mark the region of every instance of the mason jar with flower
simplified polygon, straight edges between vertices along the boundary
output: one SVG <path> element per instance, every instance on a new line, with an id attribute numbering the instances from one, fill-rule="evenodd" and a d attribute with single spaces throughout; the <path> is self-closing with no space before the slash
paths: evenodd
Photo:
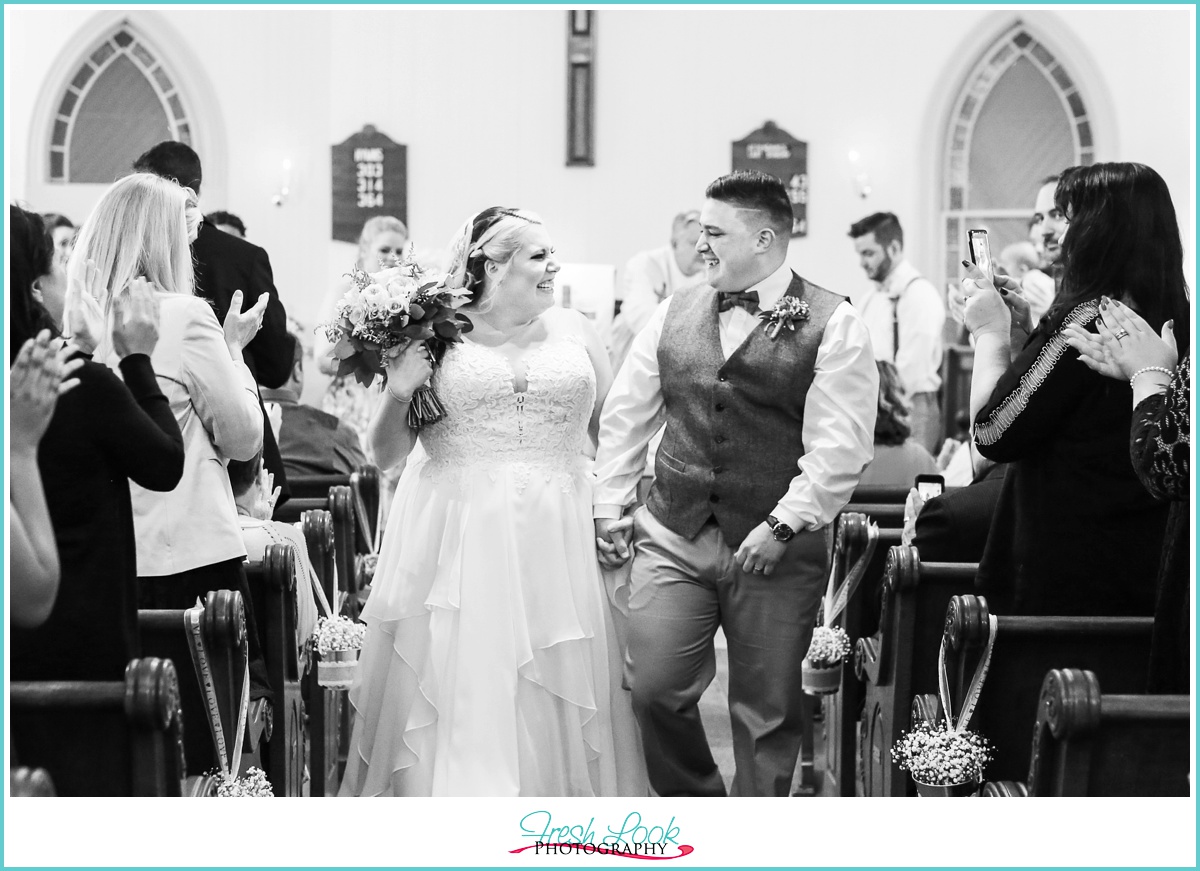
<path id="1" fill-rule="evenodd" d="M 365 634 L 365 625 L 341 616 L 319 618 L 312 642 L 318 654 L 318 684 L 325 687 L 339 689 L 348 689 L 353 682 Z"/>

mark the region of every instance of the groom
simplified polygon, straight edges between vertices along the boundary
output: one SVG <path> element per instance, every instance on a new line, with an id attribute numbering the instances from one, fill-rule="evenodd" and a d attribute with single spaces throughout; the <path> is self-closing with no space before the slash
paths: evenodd
<path id="1" fill-rule="evenodd" d="M 630 585 L 627 677 L 642 735 L 651 784 L 658 795 L 726 795 L 701 722 L 697 702 L 715 674 L 714 633 L 720 625 L 728 641 L 730 706 L 736 767 L 731 793 L 738 796 L 788 795 L 801 740 L 801 667 L 828 574 L 825 528 L 847 502 L 872 454 L 878 378 L 867 328 L 848 300 L 798 277 L 785 264 L 792 223 L 791 205 L 782 182 L 759 172 L 737 172 L 717 179 L 707 188 L 697 249 L 704 259 L 706 284 L 677 293 L 663 303 L 635 340 L 605 404 L 601 424 L 594 516 L 601 564 L 612 569 L 628 560 L 630 529 L 634 555 Z M 666 423 L 647 505 L 621 519 L 634 497 L 649 437 Z M 778 329 L 759 317 L 779 304 Z"/>

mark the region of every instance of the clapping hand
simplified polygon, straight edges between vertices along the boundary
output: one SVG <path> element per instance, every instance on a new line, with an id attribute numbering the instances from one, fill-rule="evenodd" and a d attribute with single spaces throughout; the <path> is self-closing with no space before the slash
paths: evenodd
<path id="1" fill-rule="evenodd" d="M 260 467 L 256 488 L 256 498 L 250 515 L 259 520 L 271 520 L 273 516 L 275 507 L 281 492 L 281 488 L 274 485 L 273 474 L 268 472 L 265 467 Z"/>
<path id="2" fill-rule="evenodd" d="M 252 341 L 261 327 L 270 295 L 262 292 L 254 305 L 242 313 L 243 294 L 240 289 L 234 291 L 223 325 L 226 343 L 235 358 L 240 359 L 244 348 Z"/>
<path id="3" fill-rule="evenodd" d="M 1178 350 L 1173 331 L 1173 319 L 1164 324 L 1160 335 L 1156 334 L 1146 321 L 1126 305 L 1114 299 L 1102 298 L 1101 316 L 1096 322 L 1098 332 L 1094 335 L 1075 323 L 1064 328 L 1067 343 L 1080 353 L 1080 360 L 1091 369 L 1114 379 L 1128 380 L 1134 373 L 1147 367 L 1174 369 L 1178 362 Z"/>
<path id="4" fill-rule="evenodd" d="M 105 291 L 99 281 L 98 269 L 94 260 L 88 259 L 85 263 L 83 280 L 76 275 L 70 278 L 64 305 L 65 313 L 65 328 L 73 344 L 89 356 L 94 352 L 105 329 L 105 316 L 99 300 Z"/>
<path id="5" fill-rule="evenodd" d="M 131 354 L 152 355 L 157 344 L 160 312 L 155 286 L 149 281 L 140 277 L 132 280 L 113 300 L 114 319 L 112 330 L 112 342 L 115 353 L 122 359 Z"/>
<path id="6" fill-rule="evenodd" d="M 10 411 L 12 448 L 14 452 L 36 447 L 49 424 L 58 398 L 78 385 L 80 381 L 69 377 L 84 364 L 82 359 L 66 360 L 72 351 L 65 347 L 55 349 L 49 330 L 42 330 L 36 338 L 26 341 L 10 369 Z"/>

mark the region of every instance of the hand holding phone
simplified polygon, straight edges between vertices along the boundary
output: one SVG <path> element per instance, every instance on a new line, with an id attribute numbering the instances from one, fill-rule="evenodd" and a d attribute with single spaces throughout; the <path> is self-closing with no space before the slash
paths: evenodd
<path id="1" fill-rule="evenodd" d="M 915 477 L 915 487 L 924 502 L 932 498 L 942 495 L 944 491 L 944 479 L 942 475 L 922 474 Z"/>
<path id="2" fill-rule="evenodd" d="M 969 250 L 972 262 L 979 268 L 990 282 L 995 286 L 995 272 L 989 244 L 987 231 L 983 229 L 971 229 L 968 233 Z"/>

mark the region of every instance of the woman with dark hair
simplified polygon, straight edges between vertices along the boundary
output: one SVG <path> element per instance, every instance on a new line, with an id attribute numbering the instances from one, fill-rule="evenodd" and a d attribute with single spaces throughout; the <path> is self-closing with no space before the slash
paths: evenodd
<path id="1" fill-rule="evenodd" d="M 590 459 L 598 415 L 611 380 L 607 352 L 589 322 L 576 311 L 554 306 L 554 283 L 559 267 L 549 235 L 535 214 L 491 207 L 466 222 L 453 247 L 449 287 L 464 289 L 473 330 L 444 352 L 435 371 L 423 342 L 410 345 L 389 363 L 387 382 L 368 431 L 374 454 L 384 470 L 407 458 L 419 439 L 425 454 L 408 462 L 396 494 L 370 597 L 361 617 L 368 626 L 357 676 L 349 694 L 354 723 L 342 795 L 590 796 L 645 793 L 628 694 L 620 689 L 620 660 L 594 548 Z M 406 421 L 412 395 L 431 375 L 446 416 L 415 431 Z"/>
<path id="2" fill-rule="evenodd" d="M 151 489 L 170 490 L 180 481 L 184 463 L 183 439 L 149 360 L 158 340 L 158 318 L 152 290 L 145 282 L 133 281 L 116 295 L 110 341 L 119 362 L 120 378 L 107 367 L 87 360 L 73 373 L 80 385 L 60 398 L 38 449 L 38 461 L 59 554 L 61 578 L 58 596 L 46 622 L 36 629 L 14 628 L 12 638 L 12 679 L 122 680 L 127 661 L 139 654 L 136 626 L 137 600 L 137 563 L 129 480 Z M 66 278 L 41 217 L 12 205 L 10 209 L 10 347 L 13 357 L 26 341 L 45 329 L 59 334 L 54 320 L 34 297 L 34 291 L 57 298 L 66 295 Z M 85 356 L 76 348 L 75 360 Z"/>
<path id="3" fill-rule="evenodd" d="M 1068 343 L 1080 353 L 1080 361 L 1102 375 L 1130 383 L 1133 405 L 1130 456 L 1134 469 L 1149 493 L 1170 503 L 1167 532 L 1159 571 L 1147 693 L 1190 693 L 1190 584 L 1189 541 L 1192 528 L 1189 513 L 1190 477 L 1190 355 L 1180 359 L 1172 320 L 1157 335 L 1139 315 L 1118 301 L 1110 300 L 1097 324 L 1098 336 L 1074 327 L 1068 328 Z"/>
<path id="4" fill-rule="evenodd" d="M 1155 584 L 1168 508 L 1145 491 L 1128 460 L 1132 405 L 1130 386 L 1099 375 L 1066 354 L 1071 325 L 1092 331 L 1110 299 L 1119 299 L 1140 313 L 1155 331 L 1174 318 L 1181 353 L 1186 353 L 1188 312 L 1181 243 L 1173 205 L 1164 181 L 1150 167 L 1129 163 L 1108 163 L 1068 169 L 1058 183 L 1055 200 L 1070 224 L 1061 241 L 1062 284 L 1053 306 L 1030 336 L 1028 309 L 1014 281 L 1002 278 L 999 290 L 973 266 L 963 281 L 966 324 L 976 341 L 971 397 L 975 444 L 982 456 L 1009 464 L 977 581 L 998 613 L 1081 615 L 1150 615 L 1154 612 Z"/>
<path id="5" fill-rule="evenodd" d="M 925 447 L 912 439 L 911 410 L 898 371 L 892 362 L 880 360 L 875 362 L 879 375 L 879 401 L 874 433 L 874 456 L 863 472 L 858 486 L 912 486 L 916 476 L 920 474 L 933 474 L 937 472 L 936 461 Z"/>

